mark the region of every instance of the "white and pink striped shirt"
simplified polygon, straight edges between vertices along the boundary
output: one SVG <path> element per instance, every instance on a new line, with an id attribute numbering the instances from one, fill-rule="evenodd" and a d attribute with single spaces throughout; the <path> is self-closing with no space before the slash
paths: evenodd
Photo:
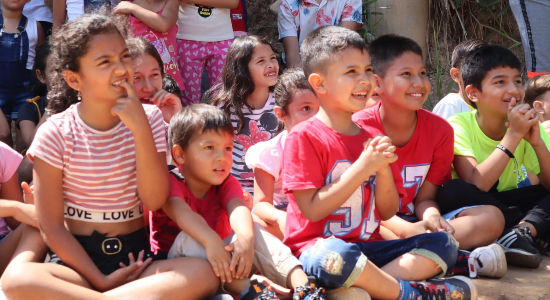
<path id="1" fill-rule="evenodd" d="M 36 157 L 63 171 L 63 193 L 65 206 L 80 210 L 91 212 L 116 212 L 134 209 L 141 204 L 137 190 L 137 180 L 134 135 L 122 121 L 112 129 L 105 131 L 94 130 L 85 124 L 79 116 L 77 110 L 79 103 L 69 107 L 66 111 L 52 116 L 40 127 L 30 148 L 27 153 L 31 160 Z M 165 128 L 162 115 L 159 109 L 153 105 L 143 105 L 146 114 L 152 129 L 154 141 L 158 152 L 166 152 Z"/>

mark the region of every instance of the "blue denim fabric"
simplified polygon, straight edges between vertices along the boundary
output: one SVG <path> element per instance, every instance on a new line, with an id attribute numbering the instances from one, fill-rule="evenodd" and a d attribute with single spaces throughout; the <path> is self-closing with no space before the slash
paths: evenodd
<path id="1" fill-rule="evenodd" d="M 319 239 L 316 244 L 301 254 L 299 258 L 305 272 L 309 275 L 316 276 L 320 285 L 330 289 L 350 286 L 355 282 L 362 271 L 368 259 L 378 267 L 382 267 L 392 261 L 406 253 L 418 254 L 434 260 L 442 269 L 440 276 L 444 276 L 448 269 L 452 269 L 456 263 L 458 252 L 457 243 L 451 235 L 446 232 L 437 232 L 418 235 L 407 239 L 385 241 L 350 243 L 337 238 Z"/>
<path id="2" fill-rule="evenodd" d="M 26 69 L 29 48 L 28 33 L 24 32 L 16 38 L 14 33 L 8 33 L 2 32 L 0 39 L 0 108 L 8 120 L 17 118 L 18 111 L 26 102 L 26 100 L 34 97 L 33 92 L 34 82 L 31 70 Z M 27 19 L 23 15 L 18 28 L 24 28 Z M 3 24 L 3 19 L 0 14 L 0 23 Z"/>

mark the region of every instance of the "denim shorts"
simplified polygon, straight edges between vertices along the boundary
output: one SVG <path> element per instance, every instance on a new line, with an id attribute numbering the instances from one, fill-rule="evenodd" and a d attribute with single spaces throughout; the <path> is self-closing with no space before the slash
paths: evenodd
<path id="1" fill-rule="evenodd" d="M 315 245 L 303 252 L 299 258 L 304 270 L 307 274 L 317 277 L 320 285 L 330 289 L 352 286 L 363 270 L 368 259 L 378 267 L 382 267 L 404 254 L 410 253 L 424 256 L 434 261 L 442 268 L 442 272 L 437 276 L 444 276 L 448 269 L 454 268 L 458 253 L 458 244 L 448 232 L 437 232 L 417 235 L 406 239 L 383 241 L 349 243 L 334 237 L 317 240 Z"/>
<path id="2" fill-rule="evenodd" d="M 457 215 L 463 211 L 467 209 L 483 206 L 484 205 L 475 205 L 473 206 L 468 206 L 457 209 L 442 215 L 442 216 L 446 221 L 450 221 L 456 218 Z M 396 216 L 397 216 L 404 220 L 409 222 L 414 223 L 418 222 L 419 220 L 416 216 L 412 215 L 404 215 L 400 213 L 397 213 Z"/>

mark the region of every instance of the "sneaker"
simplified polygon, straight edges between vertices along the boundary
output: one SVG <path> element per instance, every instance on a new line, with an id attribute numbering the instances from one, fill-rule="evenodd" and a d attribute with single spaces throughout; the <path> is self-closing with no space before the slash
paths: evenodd
<path id="1" fill-rule="evenodd" d="M 533 240 L 529 228 L 520 226 L 516 226 L 511 229 L 506 229 L 497 241 L 503 248 L 508 262 L 514 265 L 536 269 L 540 264 L 542 257 L 533 245 Z"/>
<path id="2" fill-rule="evenodd" d="M 463 276 L 456 276 L 445 279 L 434 279 L 426 281 L 408 282 L 413 288 L 411 293 L 402 299 L 439 299 L 452 300 L 456 299 L 467 300 L 477 300 L 477 289 L 472 280 Z"/>
<path id="3" fill-rule="evenodd" d="M 481 276 L 497 278 L 501 278 L 505 276 L 507 271 L 507 265 L 504 251 L 500 245 L 496 243 L 494 243 L 488 246 L 477 248 L 469 254 L 468 264 L 469 274 L 471 278 L 475 278 L 477 276 Z"/>
<path id="4" fill-rule="evenodd" d="M 308 276 L 308 284 L 306 285 L 300 286 L 295 289 L 292 300 L 327 300 L 325 288 L 317 286 L 316 282 L 316 278 L 313 276 Z"/>
<path id="5" fill-rule="evenodd" d="M 548 256 L 550 256 L 550 235 L 546 235 L 541 238 L 535 238 L 535 243 L 541 252 L 542 253 Z"/>
<path id="6" fill-rule="evenodd" d="M 277 300 L 279 299 L 271 289 L 263 284 L 254 279 L 250 280 L 250 286 L 244 295 L 243 294 L 244 292 L 239 295 L 240 300 Z"/>

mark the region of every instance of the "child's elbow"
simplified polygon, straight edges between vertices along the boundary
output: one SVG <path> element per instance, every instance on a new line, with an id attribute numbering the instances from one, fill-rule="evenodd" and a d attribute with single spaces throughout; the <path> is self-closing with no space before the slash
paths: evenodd
<path id="1" fill-rule="evenodd" d="M 395 211 L 391 212 L 393 211 L 383 212 L 379 211 L 379 214 L 380 218 L 382 221 L 386 221 L 392 218 L 396 214 Z"/>

